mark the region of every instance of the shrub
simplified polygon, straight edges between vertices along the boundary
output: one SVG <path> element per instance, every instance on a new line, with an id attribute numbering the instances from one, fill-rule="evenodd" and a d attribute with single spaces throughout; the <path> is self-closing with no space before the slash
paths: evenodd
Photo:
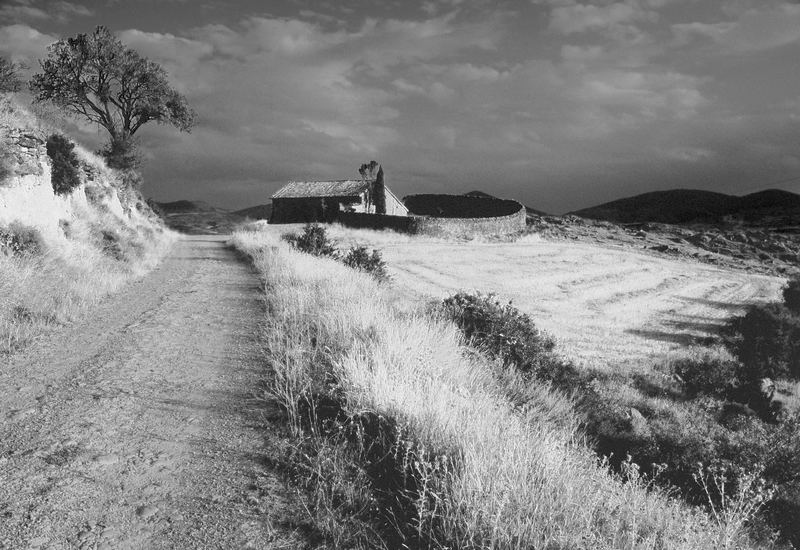
<path id="1" fill-rule="evenodd" d="M 106 255 L 118 261 L 121 261 L 125 259 L 125 255 L 120 242 L 121 239 L 118 233 L 105 229 L 100 231 L 100 243 L 101 251 Z"/>
<path id="2" fill-rule="evenodd" d="M 2 136 L 0 136 L 0 183 L 13 175 L 13 166 L 15 161 L 6 143 Z"/>
<path id="3" fill-rule="evenodd" d="M 316 256 L 337 257 L 338 253 L 332 241 L 329 240 L 325 228 L 317 224 L 307 224 L 304 228 L 302 235 L 285 235 L 284 239 L 292 245 L 296 249 Z"/>
<path id="4" fill-rule="evenodd" d="M 387 280 L 389 276 L 386 268 L 386 264 L 383 260 L 381 254 L 378 250 L 373 250 L 371 255 L 368 253 L 366 247 L 362 246 L 353 246 L 342 260 L 344 264 L 352 268 L 361 270 L 371 275 L 380 281 Z"/>
<path id="5" fill-rule="evenodd" d="M 492 357 L 498 359 L 506 366 L 511 366 L 526 374 L 530 374 L 538 378 L 566 385 L 577 376 L 575 368 L 560 361 L 552 352 L 555 344 L 551 337 L 537 329 L 529 316 L 521 312 L 509 303 L 504 305 L 495 299 L 494 295 L 473 294 L 460 292 L 444 300 L 442 306 L 445 316 L 456 323 L 466 337 Z"/>
<path id="6" fill-rule="evenodd" d="M 745 316 L 732 320 L 728 327 L 734 336 L 730 343 L 734 353 L 744 366 L 740 376 L 742 383 L 755 382 L 763 378 L 781 378 L 800 379 L 800 316 L 792 314 L 790 310 L 778 303 L 766 306 L 756 306 L 751 308 Z"/>
<path id="7" fill-rule="evenodd" d="M 795 314 L 800 314 L 800 278 L 791 279 L 783 291 L 783 297 L 786 307 Z"/>
<path id="8" fill-rule="evenodd" d="M 46 145 L 47 153 L 52 162 L 52 171 L 51 180 L 54 192 L 60 195 L 69 193 L 80 185 L 80 163 L 74 152 L 75 145 L 65 137 L 59 134 L 52 134 L 48 139 Z"/>
<path id="9" fill-rule="evenodd" d="M 42 237 L 38 229 L 14 222 L 9 226 L 5 228 L 0 228 L 0 250 L 7 254 L 20 255 L 38 255 L 43 251 L 44 245 Z"/>
<path id="10" fill-rule="evenodd" d="M 683 358 L 676 361 L 672 364 L 673 373 L 679 377 L 688 396 L 693 397 L 702 394 L 709 395 L 720 398 L 725 398 L 729 396 L 738 383 L 741 366 L 737 361 L 723 358 L 707 352 L 698 358 Z"/>

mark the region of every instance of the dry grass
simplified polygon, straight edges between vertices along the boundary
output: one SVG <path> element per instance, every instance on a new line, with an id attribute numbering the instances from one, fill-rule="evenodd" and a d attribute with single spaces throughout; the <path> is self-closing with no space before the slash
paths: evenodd
<path id="1" fill-rule="evenodd" d="M 646 483 L 631 463 L 617 477 L 583 445 L 568 399 L 541 386 L 532 391 L 531 407 L 513 407 L 487 362 L 466 352 L 460 335 L 453 325 L 393 306 L 391 295 L 369 278 L 336 263 L 293 252 L 270 231 L 237 233 L 232 242 L 251 256 L 264 277 L 268 294 L 265 342 L 274 376 L 272 391 L 282 401 L 299 435 L 298 399 L 327 380 L 334 384 L 333 392 L 343 394 L 349 414 L 372 411 L 405 425 L 418 447 L 415 469 L 421 488 L 416 500 L 415 526 L 428 546 L 471 548 L 734 548 L 748 546 L 744 535 L 721 526 L 697 509 L 689 508 Z"/>
<path id="2" fill-rule="evenodd" d="M 139 243 L 131 243 L 132 248 L 125 260 L 120 261 L 104 253 L 98 248 L 89 228 L 74 228 L 73 238 L 62 247 L 46 249 L 42 255 L 18 256 L 0 254 L 0 352 L 9 353 L 22 347 L 36 336 L 44 333 L 48 328 L 71 321 L 104 297 L 118 290 L 127 283 L 152 269 L 169 248 L 174 238 L 172 233 L 153 229 L 150 239 L 140 238 Z"/>

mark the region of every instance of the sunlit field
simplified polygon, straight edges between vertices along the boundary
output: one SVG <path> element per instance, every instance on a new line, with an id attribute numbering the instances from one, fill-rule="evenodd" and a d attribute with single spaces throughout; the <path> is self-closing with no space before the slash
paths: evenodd
<path id="1" fill-rule="evenodd" d="M 527 383 L 525 404 L 512 405 L 484 359 L 463 352 L 464 341 L 454 325 L 421 313 L 408 313 L 397 299 L 397 289 L 420 299 L 461 287 L 454 272 L 444 273 L 432 268 L 437 262 L 456 261 L 474 284 L 505 277 L 497 264 L 471 268 L 476 256 L 508 261 L 517 268 L 548 257 L 548 247 L 536 242 L 513 245 L 464 245 L 406 238 L 377 234 L 370 240 L 388 252 L 397 286 L 380 285 L 363 273 L 358 273 L 337 262 L 297 252 L 276 237 L 285 227 L 234 234 L 233 244 L 249 256 L 265 281 L 267 308 L 263 336 L 269 372 L 268 392 L 283 405 L 289 423 L 305 446 L 302 455 L 309 477 L 319 479 L 307 504 L 314 525 L 342 547 L 377 547 L 367 529 L 352 531 L 355 515 L 360 519 L 369 507 L 353 496 L 360 493 L 347 484 L 354 463 L 334 458 L 348 451 L 362 457 L 375 445 L 391 445 L 378 458 L 403 453 L 404 470 L 394 475 L 414 475 L 412 526 L 397 522 L 398 531 L 420 537 L 415 547 L 523 548 L 750 548 L 738 515 L 709 516 L 697 508 L 690 508 L 643 480 L 634 464 L 615 474 L 584 445 L 569 398 L 545 385 Z M 403 427 L 393 447 L 391 430 L 372 441 L 363 433 L 360 447 L 345 446 L 337 452 L 321 430 L 307 430 L 304 410 L 316 411 L 336 398 L 350 418 L 384 417 Z M 433 276 L 416 283 L 410 269 L 429 262 Z M 508 280 L 538 292 L 536 281 L 519 276 Z M 338 238 L 366 241 L 365 234 L 335 231 Z"/>
<path id="2" fill-rule="evenodd" d="M 355 230 L 333 225 L 328 233 L 343 248 L 358 244 L 381 250 L 397 291 L 416 300 L 440 299 L 458 290 L 473 290 L 496 293 L 499 300 L 514 302 L 514 306 L 531 315 L 535 323 L 556 338 L 558 352 L 582 366 L 602 371 L 610 368 L 619 373 L 648 366 L 683 347 L 712 344 L 720 326 L 731 316 L 742 313 L 746 305 L 777 300 L 784 279 L 718 268 L 699 263 L 665 258 L 629 249 L 605 247 L 585 243 L 546 242 L 531 234 L 514 242 L 460 242 L 404 235 L 388 231 Z M 298 231 L 300 226 L 266 226 L 266 231 L 285 232 Z"/>

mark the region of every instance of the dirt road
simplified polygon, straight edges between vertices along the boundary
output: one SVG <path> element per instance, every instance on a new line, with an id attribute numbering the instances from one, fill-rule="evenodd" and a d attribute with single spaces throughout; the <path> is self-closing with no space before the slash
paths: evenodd
<path id="1" fill-rule="evenodd" d="M 296 548 L 304 545 L 280 518 L 294 506 L 280 482 L 264 465 L 263 406 L 257 398 L 261 370 L 256 338 L 262 305 L 258 278 L 224 246 L 223 237 L 185 237 L 157 270 L 104 303 L 85 320 L 45 336 L 23 353 L 0 361 L 0 549 L 49 548 L 114 549 L 201 548 Z"/>

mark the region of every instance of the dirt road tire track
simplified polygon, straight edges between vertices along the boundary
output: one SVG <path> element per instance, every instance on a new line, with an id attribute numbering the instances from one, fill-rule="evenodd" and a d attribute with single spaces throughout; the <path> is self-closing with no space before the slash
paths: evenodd
<path id="1" fill-rule="evenodd" d="M 22 353 L 2 360 L 0 371 L 0 543 L 2 549 L 41 548 L 65 549 L 124 548 L 298 548 L 306 545 L 287 524 L 295 504 L 279 479 L 264 466 L 263 404 L 256 398 L 262 373 L 256 334 L 264 307 L 257 277 L 225 247 L 223 237 L 200 236 L 183 238 L 159 268 L 100 306 L 85 320 L 51 333 Z"/>

